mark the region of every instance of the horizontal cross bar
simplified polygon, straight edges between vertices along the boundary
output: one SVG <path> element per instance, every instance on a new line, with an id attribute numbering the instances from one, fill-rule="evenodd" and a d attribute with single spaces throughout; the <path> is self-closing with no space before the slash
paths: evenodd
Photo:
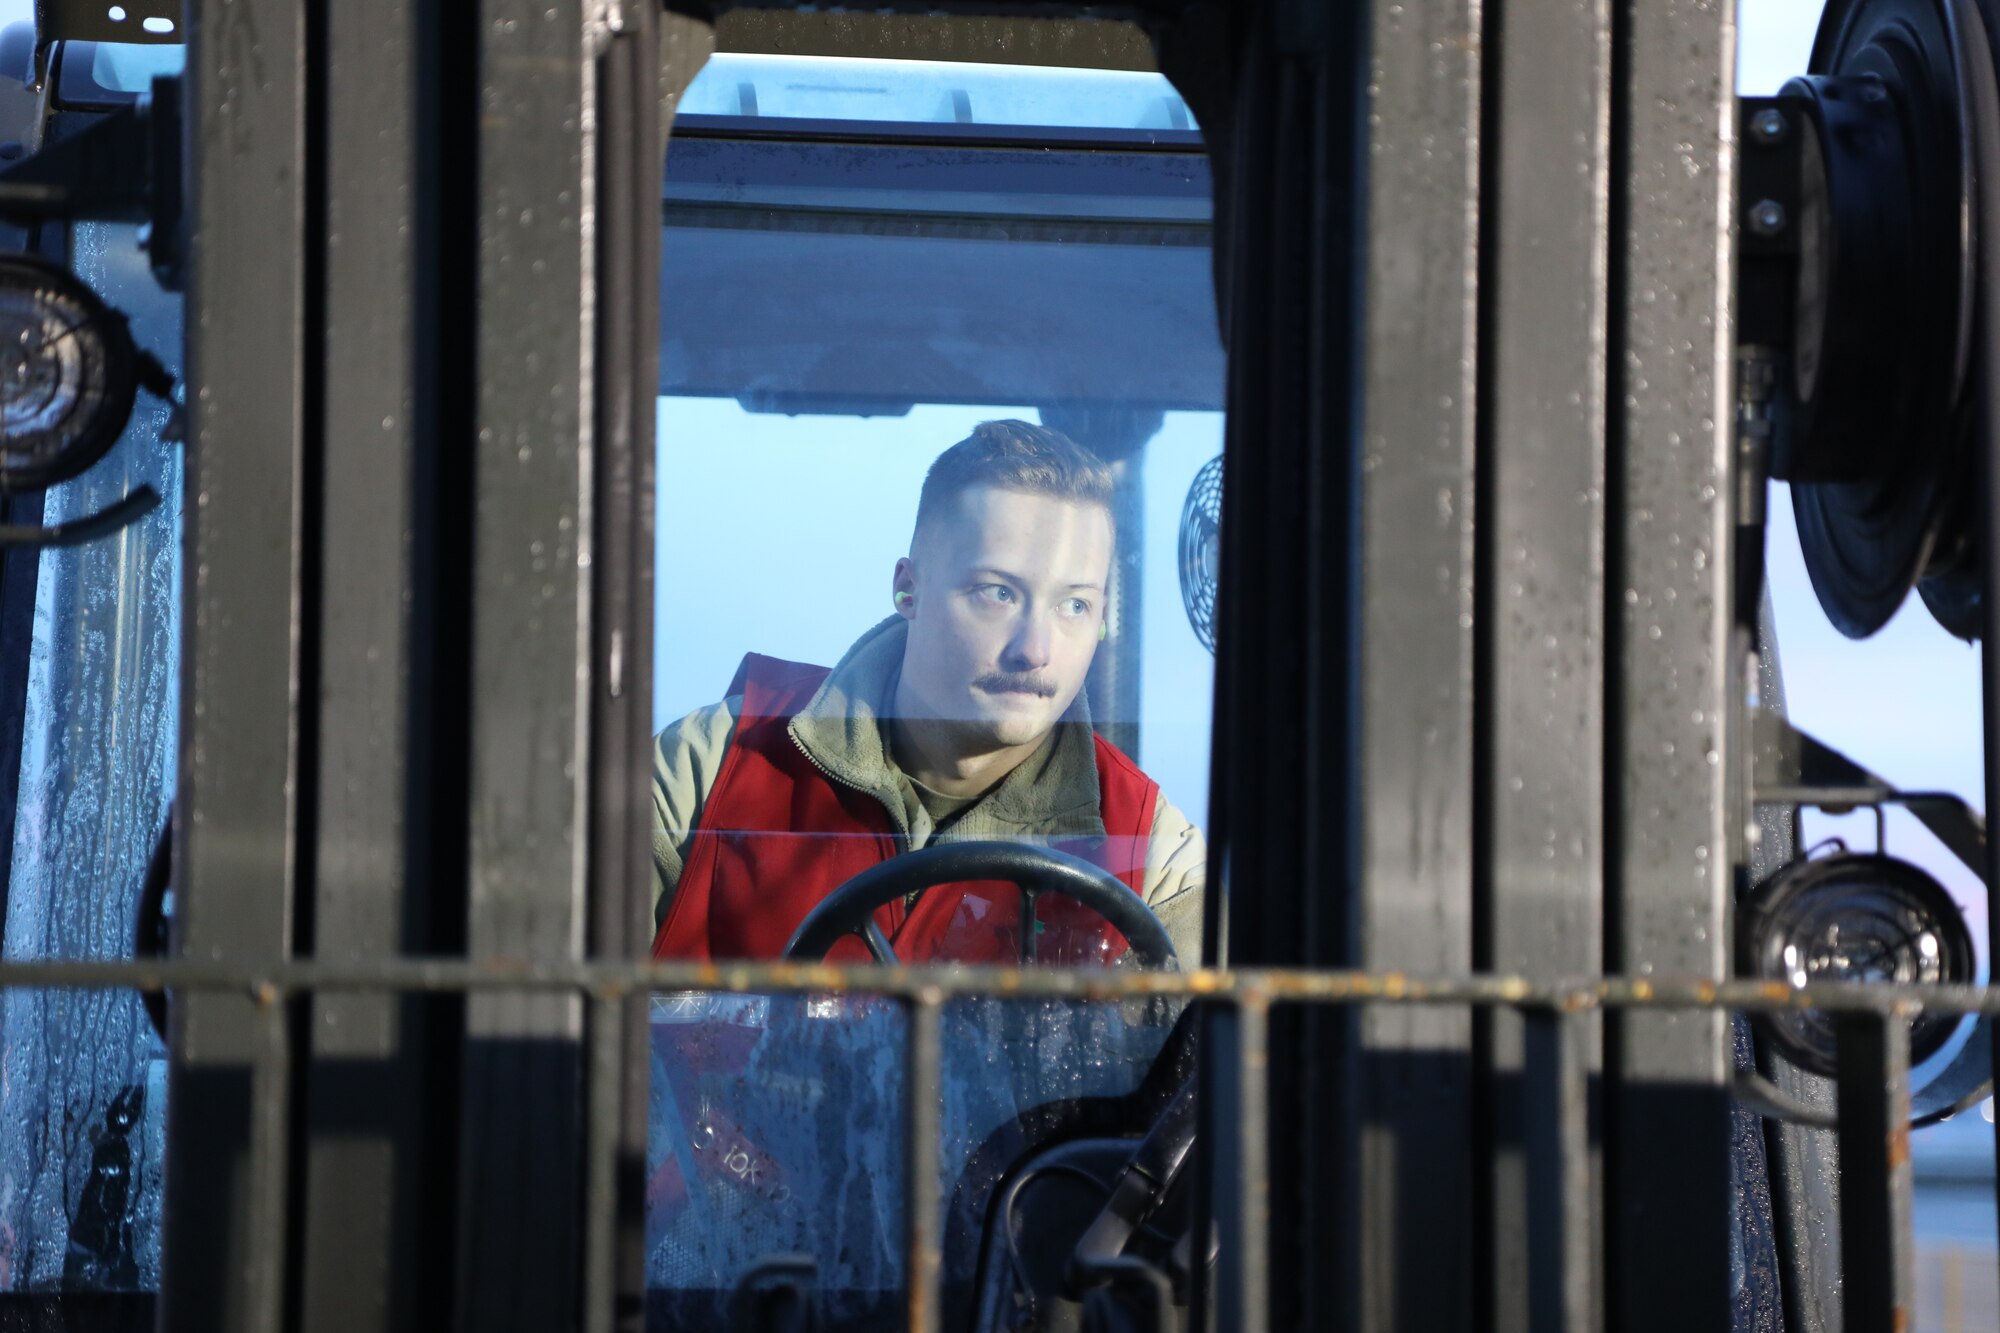
<path id="1" fill-rule="evenodd" d="M 562 960 L 386 958 L 354 961 L 62 960 L 0 962 L 0 988 L 95 988 L 241 990 L 271 1001 L 308 992 L 586 992 L 606 998 L 646 991 L 883 995 L 927 1006 L 960 997 L 1108 1000 L 1156 997 L 1235 1003 L 1368 1003 L 1500 1006 L 1576 1010 L 1598 1008 L 1725 1009 L 1752 1012 L 1815 1009 L 1827 1012 L 2000 1014 L 2000 987 L 1821 984 L 1801 988 L 1755 980 L 1708 981 L 1620 977 L 1549 983 L 1508 975 L 1418 976 L 1392 972 L 1203 969 L 1189 972 L 971 967 L 894 967 L 791 963 L 654 963 Z"/>

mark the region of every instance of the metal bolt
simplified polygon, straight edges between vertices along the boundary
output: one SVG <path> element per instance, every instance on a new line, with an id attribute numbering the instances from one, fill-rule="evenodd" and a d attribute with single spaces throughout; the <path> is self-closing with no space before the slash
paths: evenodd
<path id="1" fill-rule="evenodd" d="M 1888 93 L 1881 84 L 1873 80 L 1869 80 L 1862 85 L 1859 94 L 1860 98 L 1864 103 L 1873 104 L 1879 104 L 1887 100 Z"/>
<path id="2" fill-rule="evenodd" d="M 1750 126 L 1751 137 L 1760 145 L 1771 146 L 1782 142 L 1788 129 L 1788 123 L 1782 112 L 1775 108 L 1767 108 L 1756 114 L 1752 119 Z"/>
<path id="3" fill-rule="evenodd" d="M 1787 214 L 1782 205 L 1775 200 L 1765 199 L 1752 206 L 1749 213 L 1750 228 L 1755 234 L 1766 237 L 1772 237 L 1783 231 L 1787 223 Z"/>

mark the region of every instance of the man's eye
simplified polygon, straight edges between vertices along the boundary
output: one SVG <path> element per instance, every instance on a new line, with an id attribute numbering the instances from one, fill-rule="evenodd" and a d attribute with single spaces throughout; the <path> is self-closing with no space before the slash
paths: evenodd
<path id="1" fill-rule="evenodd" d="M 975 591 L 980 598 L 991 603 L 1002 604 L 1011 603 L 1014 599 L 1013 590 L 1003 585 L 981 585 Z"/>
<path id="2" fill-rule="evenodd" d="M 1087 600 L 1080 598 L 1072 598 L 1066 600 L 1062 605 L 1064 613 L 1073 617 L 1080 617 L 1087 616 L 1092 608 Z"/>

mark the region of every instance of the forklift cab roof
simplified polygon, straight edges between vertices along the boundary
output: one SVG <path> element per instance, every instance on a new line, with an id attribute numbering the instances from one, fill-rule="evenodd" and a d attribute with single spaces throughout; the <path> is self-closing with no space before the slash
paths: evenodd
<path id="1" fill-rule="evenodd" d="M 718 53 L 680 100 L 664 183 L 664 220 L 676 235 L 664 254 L 661 395 L 734 398 L 749 411 L 902 416 L 916 403 L 1112 405 L 1158 410 L 1221 410 L 1222 355 L 1209 288 L 1210 179 L 1201 137 L 1185 103 L 1161 74 L 943 62 Z M 116 105 L 180 68 L 183 47 L 75 42 L 63 53 L 61 98 L 72 106 Z M 998 310 L 1021 318 L 979 318 Z"/>

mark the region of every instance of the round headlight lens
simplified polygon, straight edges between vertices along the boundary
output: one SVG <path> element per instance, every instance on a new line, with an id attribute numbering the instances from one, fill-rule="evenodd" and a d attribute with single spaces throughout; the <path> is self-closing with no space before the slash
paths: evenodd
<path id="1" fill-rule="evenodd" d="M 1830 982 L 1928 985 L 1971 982 L 1975 970 L 1971 937 L 1956 903 L 1935 879 L 1909 863 L 1888 856 L 1841 854 L 1792 863 L 1757 888 L 1744 906 L 1739 926 L 1739 951 L 1747 974 L 1795 987 Z M 1816 1073 L 1832 1075 L 1837 1067 L 1834 1016 L 1808 1010 L 1759 1015 L 1758 1026 L 1788 1059 Z M 1911 1062 L 1920 1062 L 1941 1048 L 1961 1021 L 1958 1015 L 1924 1013 L 1912 1021 Z"/>
<path id="2" fill-rule="evenodd" d="M 137 357 L 124 318 L 104 305 L 88 287 L 60 267 L 27 255 L 0 255 L 0 494 L 41 489 L 77 475 L 101 458 L 121 434 L 132 410 L 138 380 Z"/>

